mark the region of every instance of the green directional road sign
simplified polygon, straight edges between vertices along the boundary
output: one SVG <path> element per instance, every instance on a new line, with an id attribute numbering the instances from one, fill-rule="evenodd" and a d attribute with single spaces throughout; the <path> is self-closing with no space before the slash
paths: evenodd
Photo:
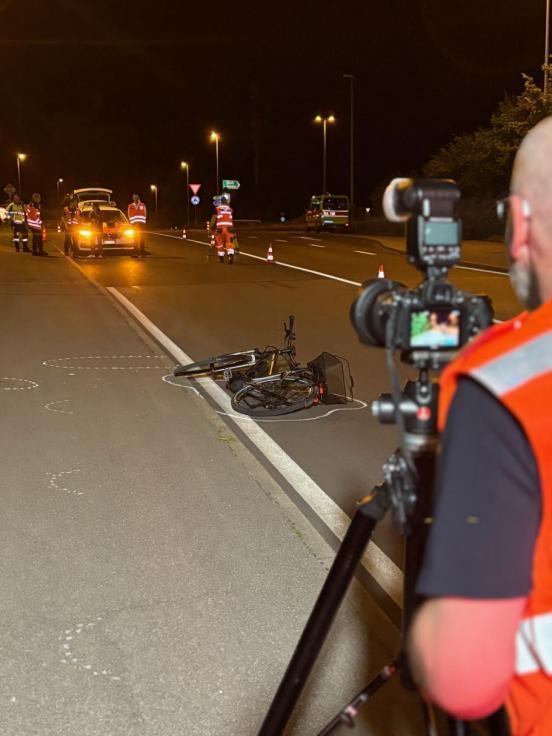
<path id="1" fill-rule="evenodd" d="M 240 182 L 237 180 L 223 180 L 222 183 L 223 189 L 232 190 L 238 190 L 240 187 Z"/>

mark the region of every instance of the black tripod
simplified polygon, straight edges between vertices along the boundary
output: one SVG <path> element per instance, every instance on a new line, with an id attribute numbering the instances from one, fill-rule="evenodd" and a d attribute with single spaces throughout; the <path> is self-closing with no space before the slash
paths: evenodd
<path id="1" fill-rule="evenodd" d="M 404 575 L 404 598 L 400 654 L 379 672 L 373 680 L 328 723 L 318 736 L 329 736 L 342 725 L 353 729 L 359 709 L 395 674 L 399 674 L 404 687 L 415 690 L 404 651 L 405 636 L 416 606 L 415 583 L 421 566 L 432 510 L 432 493 L 435 461 L 436 417 L 438 385 L 430 380 L 427 366 L 420 366 L 418 381 L 409 381 L 398 401 L 394 401 L 390 395 L 382 395 L 374 405 L 373 412 L 384 423 L 398 422 L 404 429 L 405 447 L 395 452 L 384 465 L 384 482 L 374 488 L 370 494 L 360 502 L 286 671 L 257 736 L 281 736 L 316 660 L 338 610 L 377 523 L 390 511 L 400 532 L 406 535 Z M 497 712 L 487 723 L 489 736 L 508 736 L 509 732 L 503 712 Z M 434 709 L 422 701 L 426 736 L 438 736 Z M 468 724 L 449 718 L 446 723 L 448 736 L 468 736 Z"/>

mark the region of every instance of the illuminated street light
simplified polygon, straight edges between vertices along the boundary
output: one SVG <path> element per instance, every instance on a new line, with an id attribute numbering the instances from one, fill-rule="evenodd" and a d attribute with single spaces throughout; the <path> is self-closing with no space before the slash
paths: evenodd
<path id="1" fill-rule="evenodd" d="M 322 124 L 323 132 L 323 184 L 322 193 L 326 193 L 326 181 L 327 159 L 327 125 L 328 123 L 332 124 L 336 122 L 335 116 L 333 114 L 325 117 L 318 115 L 314 118 L 314 122 L 318 124 Z"/>
<path id="2" fill-rule="evenodd" d="M 27 156 L 27 154 L 21 153 L 17 153 L 16 156 L 17 163 L 18 183 L 18 191 L 21 196 L 21 171 L 20 164 L 26 160 Z"/>
<path id="3" fill-rule="evenodd" d="M 58 201 L 62 200 L 61 199 L 61 185 L 63 182 L 64 181 L 63 178 L 58 178 L 57 182 L 56 183 L 58 197 Z"/>
<path id="4" fill-rule="evenodd" d="M 221 137 L 220 134 L 213 130 L 210 135 L 210 141 L 215 143 L 216 159 L 216 182 L 215 195 L 218 194 L 219 188 L 219 142 Z"/>
<path id="5" fill-rule="evenodd" d="M 190 195 L 189 184 L 190 168 L 189 164 L 185 161 L 181 161 L 180 166 L 181 170 L 186 170 L 186 190 L 187 212 L 187 217 L 186 226 L 188 227 L 190 223 Z"/>
<path id="6" fill-rule="evenodd" d="M 157 185 L 153 184 L 149 186 L 151 191 L 155 196 L 155 202 L 156 220 L 158 216 L 158 189 Z"/>

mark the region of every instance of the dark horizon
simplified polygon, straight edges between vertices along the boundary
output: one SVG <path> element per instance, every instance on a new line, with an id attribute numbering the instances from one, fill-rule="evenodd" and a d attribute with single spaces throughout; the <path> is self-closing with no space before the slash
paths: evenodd
<path id="1" fill-rule="evenodd" d="M 221 176 L 241 180 L 242 188 L 234 203 L 242 216 L 275 216 L 283 209 L 291 216 L 301 213 L 310 195 L 321 191 L 322 146 L 320 129 L 311 122 L 317 113 L 335 113 L 338 122 L 328 132 L 328 189 L 336 193 L 349 193 L 349 101 L 346 73 L 355 74 L 356 122 L 356 204 L 365 207 L 374 188 L 393 175 L 416 170 L 453 136 L 484 124 L 503 96 L 521 91 L 523 71 L 540 81 L 544 41 L 544 5 L 540 2 L 465 2 L 444 6 L 435 0 L 386 4 L 352 3 L 346 15 L 335 4 L 310 2 L 257 7 L 244 1 L 237 7 L 216 2 L 206 9 L 171 0 L 154 4 L 141 1 L 117 4 L 97 0 L 91 9 L 60 0 L 55 7 L 32 0 L 25 5 L 22 26 L 9 22 L 22 8 L 10 0 L 0 2 L 0 43 L 3 50 L 0 181 L 16 183 L 16 150 L 29 154 L 22 168 L 23 195 L 41 190 L 47 205 L 55 204 L 55 181 L 63 176 L 65 188 L 93 185 L 112 187 L 121 206 L 137 189 L 151 206 L 150 183 L 158 184 L 160 210 L 175 219 L 185 211 L 185 176 L 178 167 L 183 158 L 191 163 L 191 181 L 202 183 L 203 204 L 209 203 L 214 189 L 215 155 L 207 136 L 212 127 L 220 132 Z M 255 145 L 258 149 L 259 187 L 255 192 Z"/>

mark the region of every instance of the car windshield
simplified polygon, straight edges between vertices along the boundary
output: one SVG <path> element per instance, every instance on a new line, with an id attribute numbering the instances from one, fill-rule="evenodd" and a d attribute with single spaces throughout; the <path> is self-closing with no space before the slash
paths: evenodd
<path id="1" fill-rule="evenodd" d="M 113 226 L 119 223 L 126 223 L 127 220 L 124 214 L 119 210 L 106 210 L 100 207 L 100 212 L 101 218 L 103 223 L 105 223 L 109 226 Z M 89 222 L 91 217 L 91 210 L 87 210 L 82 213 L 82 218 L 84 222 Z"/>
<path id="2" fill-rule="evenodd" d="M 348 201 L 346 197 L 324 197 L 323 209 L 328 210 L 349 210 Z"/>

